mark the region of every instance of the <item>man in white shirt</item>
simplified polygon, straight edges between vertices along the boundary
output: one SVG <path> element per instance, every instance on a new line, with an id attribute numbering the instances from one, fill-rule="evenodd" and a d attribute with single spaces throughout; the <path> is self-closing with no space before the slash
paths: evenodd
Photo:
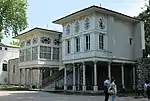
<path id="1" fill-rule="evenodd" d="M 105 101 L 108 101 L 109 100 L 109 96 L 108 89 L 110 85 L 110 78 L 108 76 L 104 82 L 104 89 L 105 97 Z"/>

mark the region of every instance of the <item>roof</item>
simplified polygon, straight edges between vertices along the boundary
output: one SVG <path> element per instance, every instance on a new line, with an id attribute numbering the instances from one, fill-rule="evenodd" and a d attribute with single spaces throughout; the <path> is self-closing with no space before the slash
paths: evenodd
<path id="1" fill-rule="evenodd" d="M 0 43 L 0 47 L 6 47 L 15 48 L 19 48 L 19 46 L 10 45 L 6 45 L 2 43 Z"/>
<path id="2" fill-rule="evenodd" d="M 87 8 L 80 10 L 71 14 L 61 18 L 54 21 L 53 22 L 53 23 L 60 24 L 62 24 L 60 23 L 64 20 L 65 21 L 67 19 L 76 15 L 78 15 L 78 13 L 81 13 L 91 11 L 91 12 L 94 11 L 100 11 L 105 13 L 108 14 L 120 16 L 125 18 L 128 19 L 135 21 L 141 21 L 139 19 L 126 15 L 115 11 L 104 8 L 98 6 L 92 5 L 94 6 L 91 6 Z"/>
<path id="3" fill-rule="evenodd" d="M 12 37 L 14 38 L 18 38 L 18 37 L 30 32 L 31 32 L 37 29 L 40 30 L 47 31 L 55 33 L 62 34 L 62 32 L 52 30 L 41 28 L 36 27 L 23 33 L 18 35 L 19 36 Z"/>

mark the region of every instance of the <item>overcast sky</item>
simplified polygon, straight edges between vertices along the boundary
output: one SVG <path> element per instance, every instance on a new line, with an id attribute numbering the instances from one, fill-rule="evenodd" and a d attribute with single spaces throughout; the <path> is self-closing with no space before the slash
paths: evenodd
<path id="1" fill-rule="evenodd" d="M 101 7 L 103 7 L 109 9 L 114 10 L 121 13 L 131 16 L 136 16 L 143 10 L 140 8 L 144 7 L 145 3 L 145 0 L 28 0 L 28 4 L 29 4 L 27 11 L 28 23 L 29 24 L 27 29 L 25 31 L 35 27 L 39 27 L 51 29 L 61 31 L 61 26 L 54 24 L 51 22 L 59 18 L 67 15 L 76 11 L 80 10 L 89 6 L 95 5 L 99 6 L 101 3 Z M 12 40 L 10 35 L 9 37 L 4 39 L 2 42 L 6 44 L 9 44 Z"/>

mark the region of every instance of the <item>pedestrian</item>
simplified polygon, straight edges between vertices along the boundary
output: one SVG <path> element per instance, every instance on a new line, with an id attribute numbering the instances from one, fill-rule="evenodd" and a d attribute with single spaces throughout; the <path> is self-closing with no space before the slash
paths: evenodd
<path id="1" fill-rule="evenodd" d="M 148 100 L 150 100 L 150 84 L 149 80 L 146 80 L 145 84 L 144 85 L 144 89 L 147 95 Z"/>
<path id="2" fill-rule="evenodd" d="M 105 101 L 108 101 L 109 100 L 109 96 L 108 89 L 110 85 L 110 80 L 109 82 L 110 78 L 108 76 L 104 82 L 104 89 L 105 97 Z"/>
<path id="3" fill-rule="evenodd" d="M 110 86 L 108 90 L 108 91 L 111 95 L 112 101 L 116 101 L 115 100 L 117 92 L 117 87 L 115 83 L 115 79 L 114 76 L 111 80 Z"/>

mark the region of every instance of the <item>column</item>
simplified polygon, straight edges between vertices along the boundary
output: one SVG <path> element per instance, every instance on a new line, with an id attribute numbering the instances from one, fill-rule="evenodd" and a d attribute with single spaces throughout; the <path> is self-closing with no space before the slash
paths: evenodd
<path id="1" fill-rule="evenodd" d="M 98 91 L 97 80 L 97 61 L 94 61 L 94 87 L 93 88 L 96 93 Z"/>
<path id="2" fill-rule="evenodd" d="M 133 90 L 135 90 L 135 67 L 133 67 Z"/>
<path id="3" fill-rule="evenodd" d="M 122 87 L 125 88 L 124 79 L 124 64 L 122 64 L 121 68 L 122 80 Z"/>
<path id="4" fill-rule="evenodd" d="M 80 66 L 78 64 L 78 90 L 80 90 Z"/>
<path id="5" fill-rule="evenodd" d="M 50 76 L 52 76 L 53 71 L 50 67 Z"/>
<path id="6" fill-rule="evenodd" d="M 85 91 L 86 91 L 86 84 L 85 71 L 85 63 L 83 61 L 83 83 L 82 90 Z"/>
<path id="7" fill-rule="evenodd" d="M 111 62 L 109 62 L 108 65 L 108 77 L 112 78 L 111 77 Z"/>
<path id="8" fill-rule="evenodd" d="M 27 84 L 27 69 L 25 67 L 25 75 L 24 79 L 25 77 L 25 83 L 24 85 L 26 88 Z"/>
<path id="9" fill-rule="evenodd" d="M 30 82 L 30 88 L 32 88 L 33 82 L 33 73 L 31 68 L 30 71 L 30 77 L 31 75 Z"/>
<path id="10" fill-rule="evenodd" d="M 68 90 L 67 89 L 67 68 L 65 64 L 64 71 L 64 91 Z"/>
<path id="11" fill-rule="evenodd" d="M 76 91 L 76 87 L 75 76 L 76 76 L 75 73 L 75 67 L 76 69 L 75 64 L 73 64 L 73 91 Z"/>
<path id="12" fill-rule="evenodd" d="M 40 78 L 39 76 L 40 82 L 40 88 L 42 88 L 43 75 L 43 69 L 40 69 L 40 76 L 39 74 Z"/>
<path id="13" fill-rule="evenodd" d="M 19 82 L 20 80 L 19 87 L 21 87 L 21 81 L 22 73 L 22 69 L 20 69 L 20 75 Z"/>
<path id="14" fill-rule="evenodd" d="M 37 83 L 37 87 L 39 90 L 40 86 L 40 68 L 38 68 L 38 69 L 37 73 L 38 71 Z"/>

